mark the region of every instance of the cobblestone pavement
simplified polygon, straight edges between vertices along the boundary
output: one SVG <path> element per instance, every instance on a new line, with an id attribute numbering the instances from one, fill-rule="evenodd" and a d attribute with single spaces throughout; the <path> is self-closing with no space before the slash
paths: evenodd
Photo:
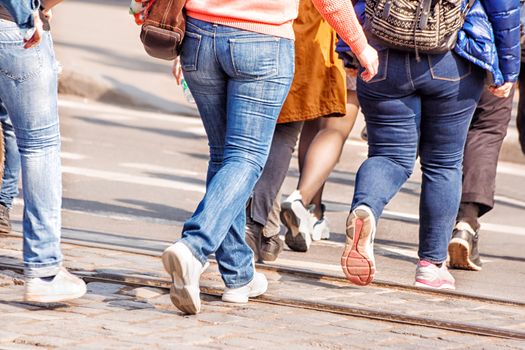
<path id="1" fill-rule="evenodd" d="M 470 335 L 460 333 L 338 315 L 330 313 L 253 302 L 243 305 L 226 304 L 213 297 L 204 297 L 202 314 L 184 317 L 171 303 L 166 290 L 146 287 L 132 287 L 121 284 L 92 282 L 88 284 L 88 293 L 84 298 L 63 304 L 38 304 L 22 302 L 23 276 L 9 270 L 0 270 L 0 349 L 134 349 L 157 348 L 200 349 L 446 349 L 525 349 L 525 343 L 516 341 Z M 270 280 L 269 295 L 354 304 L 393 310 L 409 314 L 428 315 L 478 322 L 485 316 L 486 323 L 522 331 L 525 326 L 524 309 L 498 305 L 473 305 L 398 291 L 389 292 L 383 288 L 359 288 L 312 281 L 303 281 L 274 273 L 267 273 Z M 67 266 L 73 270 L 167 278 L 162 269 L 159 258 L 63 244 Z M 0 237 L 0 263 L 20 263 L 20 239 L 15 237 Z M 214 268 L 203 276 L 203 284 L 221 286 Z"/>

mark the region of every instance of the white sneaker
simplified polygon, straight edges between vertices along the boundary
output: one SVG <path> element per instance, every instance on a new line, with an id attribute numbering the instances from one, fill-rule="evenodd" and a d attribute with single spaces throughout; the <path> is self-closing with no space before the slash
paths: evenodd
<path id="1" fill-rule="evenodd" d="M 312 239 L 313 241 L 324 240 L 329 240 L 330 236 L 330 231 L 329 224 L 328 220 L 325 215 L 326 208 L 324 204 L 321 204 L 321 215 L 322 215 L 321 219 L 316 220 L 316 221 L 313 226 L 312 233 Z"/>
<path id="2" fill-rule="evenodd" d="M 86 292 L 87 288 L 85 282 L 81 279 L 71 274 L 62 266 L 57 275 L 47 278 L 26 278 L 24 300 L 32 302 L 50 303 L 66 301 L 82 297 Z"/>
<path id="3" fill-rule="evenodd" d="M 171 277 L 173 283 L 170 289 L 170 297 L 172 302 L 178 309 L 187 314 L 197 314 L 201 307 L 199 282 L 201 274 L 205 271 L 209 264 L 208 262 L 203 266 L 200 261 L 196 258 L 186 245 L 180 242 L 177 242 L 166 249 L 162 255 L 162 261 L 165 269 Z"/>
<path id="4" fill-rule="evenodd" d="M 237 288 L 225 288 L 225 292 L 222 296 L 222 300 L 225 302 L 236 303 L 247 303 L 249 298 L 260 296 L 266 292 L 268 286 L 268 282 L 264 274 L 260 273 L 254 271 L 254 276 L 251 282 L 244 286 Z"/>
<path id="5" fill-rule="evenodd" d="M 346 246 L 343 254 L 341 258 L 341 264 L 343 271 L 350 282 L 359 285 L 366 285 L 372 282 L 375 274 L 375 263 L 373 247 L 376 230 L 376 225 L 374 215 L 369 207 L 362 205 L 355 208 L 350 214 L 347 220 L 346 239 Z"/>
<path id="6" fill-rule="evenodd" d="M 280 215 L 282 223 L 287 227 L 287 231 L 285 235 L 285 242 L 289 248 L 295 251 L 303 252 L 307 252 L 312 241 L 312 233 L 313 227 L 317 219 L 305 206 L 302 201 L 302 197 L 299 191 L 295 190 L 281 205 L 281 211 Z"/>

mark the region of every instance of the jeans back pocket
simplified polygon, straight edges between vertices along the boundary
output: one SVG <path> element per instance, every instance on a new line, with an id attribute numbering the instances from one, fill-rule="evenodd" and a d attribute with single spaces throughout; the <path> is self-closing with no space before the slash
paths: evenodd
<path id="1" fill-rule="evenodd" d="M 277 75 L 279 71 L 279 63 L 280 39 L 272 36 L 241 38 L 233 38 L 229 39 L 231 58 L 234 71 L 238 78 L 255 79 L 265 79 Z"/>
<path id="2" fill-rule="evenodd" d="M 200 34 L 195 33 L 186 31 L 182 47 L 180 59 L 183 71 L 196 71 L 202 37 Z"/>
<path id="3" fill-rule="evenodd" d="M 39 74 L 43 66 L 43 57 L 41 45 L 48 45 L 44 42 L 46 38 L 43 38 L 41 43 L 29 49 L 24 49 L 23 33 L 14 23 L 2 24 L 0 35 L 0 72 L 7 77 L 18 82 L 22 82 Z"/>
<path id="4" fill-rule="evenodd" d="M 428 55 L 429 67 L 432 78 L 436 80 L 453 81 L 451 82 L 458 81 L 470 75 L 472 71 L 472 64 L 467 60 L 452 52 L 442 54 Z"/>

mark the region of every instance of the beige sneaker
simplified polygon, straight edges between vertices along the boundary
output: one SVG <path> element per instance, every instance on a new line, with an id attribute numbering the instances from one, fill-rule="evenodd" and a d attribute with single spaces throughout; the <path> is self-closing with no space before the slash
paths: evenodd
<path id="1" fill-rule="evenodd" d="M 82 297 L 86 292 L 87 288 L 85 282 L 81 279 L 71 274 L 63 267 L 62 267 L 57 275 L 47 278 L 26 278 L 24 301 L 47 303 L 60 302 L 74 299 Z"/>
<path id="2" fill-rule="evenodd" d="M 265 293 L 268 287 L 268 282 L 264 274 L 254 271 L 254 275 L 252 280 L 247 285 L 237 288 L 226 288 L 222 296 L 222 300 L 226 302 L 235 303 L 247 303 L 250 298 L 256 297 L 261 295 Z"/>
<path id="3" fill-rule="evenodd" d="M 187 246 L 181 242 L 177 242 L 166 249 L 162 256 L 162 261 L 165 269 L 172 278 L 172 285 L 170 289 L 170 297 L 172 302 L 178 309 L 187 314 L 197 314 L 200 310 L 201 306 L 200 293 L 200 288 L 199 284 L 201 275 L 209 265 L 207 262 L 203 267 L 200 261 L 196 258 Z"/>

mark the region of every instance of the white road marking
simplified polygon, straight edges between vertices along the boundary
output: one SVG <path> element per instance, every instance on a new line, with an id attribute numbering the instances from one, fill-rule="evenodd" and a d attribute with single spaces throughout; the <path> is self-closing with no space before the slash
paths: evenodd
<path id="1" fill-rule="evenodd" d="M 494 197 L 495 201 L 500 202 L 498 203 L 513 205 L 525 208 L 525 201 L 518 200 L 513 198 L 510 198 L 505 196 L 495 195 Z"/>
<path id="2" fill-rule="evenodd" d="M 77 110 L 89 111 L 93 112 L 111 114 L 116 115 L 113 117 L 106 116 L 99 119 L 117 118 L 117 120 L 128 119 L 137 119 L 144 120 L 153 119 L 159 121 L 165 121 L 179 124 L 196 125 L 202 125 L 200 118 L 188 116 L 188 117 L 177 115 L 172 115 L 158 112 L 138 111 L 115 106 L 100 104 L 89 103 L 89 104 L 79 101 L 63 100 L 59 100 L 58 104 L 60 107 L 71 108 Z M 94 116 L 92 118 L 98 118 L 100 117 Z"/>
<path id="3" fill-rule="evenodd" d="M 290 267 L 299 268 L 315 271 L 319 271 L 320 270 L 336 272 L 342 274 L 342 270 L 340 265 L 327 264 L 323 263 L 319 263 L 310 261 L 296 260 L 292 260 L 279 257 L 275 264 L 268 264 L 270 265 L 274 265 Z"/>
<path id="4" fill-rule="evenodd" d="M 363 147 L 368 148 L 368 146 L 367 142 L 363 141 L 356 140 L 348 138 L 345 142 L 346 145 L 353 146 Z"/>
<path id="5" fill-rule="evenodd" d="M 81 160 L 86 158 L 86 156 L 79 154 L 75 153 L 63 152 L 62 150 L 61 154 L 61 158 L 63 159 L 76 160 Z"/>
<path id="6" fill-rule="evenodd" d="M 498 162 L 497 171 L 499 173 L 509 175 L 517 176 L 521 177 L 525 177 L 525 165 L 506 162 Z"/>
<path id="7" fill-rule="evenodd" d="M 169 174 L 187 176 L 198 176 L 199 174 L 198 172 L 179 169 L 160 166 L 150 164 L 142 163 L 120 163 L 119 166 L 148 171 L 160 172 Z"/>
<path id="8" fill-rule="evenodd" d="M 164 188 L 196 192 L 201 193 L 205 193 L 205 186 L 192 184 L 179 181 L 160 179 L 142 176 L 138 176 L 115 172 L 104 171 L 91 169 L 68 166 L 63 166 L 61 172 L 75 175 L 101 179 L 111 182 L 120 182 L 150 186 L 160 187 Z"/>

